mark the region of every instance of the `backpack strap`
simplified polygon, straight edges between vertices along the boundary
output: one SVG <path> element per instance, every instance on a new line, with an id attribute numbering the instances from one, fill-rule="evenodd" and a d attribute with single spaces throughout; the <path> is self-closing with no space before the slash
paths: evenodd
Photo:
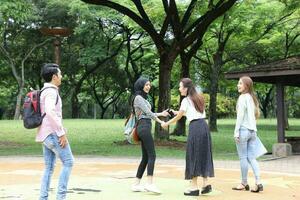
<path id="1" fill-rule="evenodd" d="M 46 87 L 41 90 L 39 95 L 41 95 L 41 93 L 45 90 L 49 88 L 52 88 L 56 90 L 58 88 L 52 87 Z M 58 99 L 58 95 L 57 93 L 56 101 L 55 105 L 57 105 L 58 101 L 59 97 Z"/>
<path id="2" fill-rule="evenodd" d="M 135 118 L 136 121 L 137 119 L 135 114 L 134 101 L 136 97 L 137 96 L 135 96 L 132 101 L 132 105 L 130 106 L 132 106 L 132 110 Z"/>

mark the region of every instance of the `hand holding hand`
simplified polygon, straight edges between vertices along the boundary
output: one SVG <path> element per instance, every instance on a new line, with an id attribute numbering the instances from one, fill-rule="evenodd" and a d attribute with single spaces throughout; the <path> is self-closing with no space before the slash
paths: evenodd
<path id="1" fill-rule="evenodd" d="M 162 128 L 167 130 L 168 126 L 168 124 L 164 122 L 160 124 L 162 125 L 161 126 Z"/>

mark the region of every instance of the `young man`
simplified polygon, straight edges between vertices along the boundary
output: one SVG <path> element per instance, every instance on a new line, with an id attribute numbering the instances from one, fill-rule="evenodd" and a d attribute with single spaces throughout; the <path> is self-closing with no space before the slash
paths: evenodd
<path id="1" fill-rule="evenodd" d="M 60 159 L 62 163 L 62 169 L 59 180 L 57 194 L 57 200 L 66 200 L 67 187 L 70 174 L 73 164 L 74 159 L 66 136 L 66 131 L 62 124 L 62 102 L 59 93 L 58 88 L 61 84 L 62 75 L 58 65 L 50 63 L 44 65 L 41 71 L 41 75 L 45 82 L 42 91 L 40 98 L 41 113 L 46 115 L 45 116 L 42 123 L 39 127 L 38 132 L 36 138 L 36 142 L 40 142 L 42 143 L 44 159 L 45 163 L 45 169 L 41 184 L 40 200 L 48 200 L 48 194 L 50 183 L 51 177 L 54 170 L 56 156 Z"/>

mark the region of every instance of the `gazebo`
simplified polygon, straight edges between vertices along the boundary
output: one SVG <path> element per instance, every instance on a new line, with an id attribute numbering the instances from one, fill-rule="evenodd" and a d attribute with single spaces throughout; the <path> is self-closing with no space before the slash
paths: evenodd
<path id="1" fill-rule="evenodd" d="M 296 150 L 300 148 L 300 137 L 287 138 L 285 135 L 285 131 L 284 98 L 284 90 L 285 86 L 289 86 L 300 87 L 300 56 L 293 56 L 285 59 L 279 60 L 265 64 L 251 66 L 240 70 L 233 70 L 225 73 L 225 79 L 238 79 L 243 76 L 249 76 L 255 82 L 268 83 L 276 85 L 277 119 L 277 135 L 278 145 L 273 146 L 273 153 L 285 154 L 289 154 L 289 153 L 291 147 L 285 142 L 290 142 L 293 146 L 293 150 L 296 149 Z"/>

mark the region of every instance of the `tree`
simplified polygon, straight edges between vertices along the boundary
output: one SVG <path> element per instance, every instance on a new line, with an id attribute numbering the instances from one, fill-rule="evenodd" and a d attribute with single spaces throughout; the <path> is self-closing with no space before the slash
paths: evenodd
<path id="1" fill-rule="evenodd" d="M 10 84 L 14 82 L 14 78 L 11 75 L 10 71 L 9 66 L 6 66 L 0 59 L 0 77 L 4 77 L 0 79 L 0 120 L 4 118 L 6 118 L 7 114 L 5 113 L 9 113 L 10 107 L 13 101 L 11 101 L 15 98 L 16 94 L 13 92 L 17 90 L 16 89 L 14 84 Z"/>
<path id="2" fill-rule="evenodd" d="M 219 85 L 224 69 L 229 61 L 237 61 L 242 68 L 247 64 L 243 58 L 247 58 L 247 54 L 254 49 L 258 48 L 264 51 L 259 44 L 266 39 L 271 31 L 274 31 L 278 25 L 283 23 L 290 18 L 294 11 L 288 10 L 286 12 L 283 6 L 275 1 L 269 4 L 265 4 L 264 2 L 243 2 L 230 11 L 225 14 L 222 20 L 217 20 L 215 24 L 209 29 L 208 33 L 205 37 L 206 41 L 204 43 L 203 48 L 196 57 L 196 58 L 208 68 L 206 76 L 210 83 L 208 84 L 210 97 L 209 108 L 209 126 L 211 131 L 217 131 L 217 111 L 216 107 L 217 97 L 217 93 L 219 89 Z M 268 53 L 265 59 L 261 58 L 263 54 L 260 51 L 254 55 L 256 58 L 251 57 L 252 61 L 257 63 L 256 59 L 258 58 L 260 62 L 264 62 L 271 57 Z M 270 12 L 275 9 L 277 10 L 276 14 Z M 265 106 L 267 106 L 269 102 L 267 97 Z M 263 15 L 263 13 L 268 13 L 268 15 Z"/>
<path id="3" fill-rule="evenodd" d="M 261 92 L 257 93 L 257 96 L 260 103 L 259 107 L 262 112 L 264 118 L 267 118 L 270 109 L 271 103 L 273 101 L 274 95 L 273 93 L 274 89 L 274 85 L 270 86 L 261 86 L 261 87 L 259 90 L 256 86 L 256 90 L 259 91 L 263 91 L 265 92 Z"/>
<path id="4" fill-rule="evenodd" d="M 23 95 L 25 83 L 25 63 L 27 60 L 36 49 L 41 46 L 48 42 L 47 38 L 42 40 L 32 44 L 30 38 L 34 35 L 40 34 L 35 29 L 35 21 L 37 20 L 36 13 L 35 9 L 30 2 L 26 1 L 27 2 L 14 2 L 4 1 L 0 7 L 0 11 L 2 14 L 2 21 L 0 27 L 1 34 L 0 45 L 0 53 L 3 55 L 6 62 L 10 67 L 13 75 L 18 85 L 18 92 L 16 100 L 14 119 L 20 119 L 21 102 Z"/>
<path id="5" fill-rule="evenodd" d="M 210 95 L 209 102 L 209 127 L 211 131 L 217 131 L 217 96 L 220 76 L 222 68 L 226 63 L 230 61 L 230 59 L 224 59 L 225 48 L 228 41 L 231 36 L 234 32 L 234 29 L 226 27 L 226 24 L 228 20 L 228 16 L 226 13 L 221 21 L 221 22 L 214 27 L 210 30 L 211 34 L 210 33 L 211 38 L 217 41 L 213 43 L 215 47 L 213 47 L 216 51 L 211 54 L 209 53 L 207 47 L 205 51 L 206 59 L 201 59 L 203 58 L 195 57 L 201 62 L 208 66 L 209 70 L 209 97 Z M 211 56 L 213 58 L 210 58 L 210 54 Z"/>
<path id="6" fill-rule="evenodd" d="M 106 112 L 109 107 L 116 103 L 122 93 L 124 93 L 126 88 L 127 82 L 122 80 L 123 75 L 123 71 L 119 69 L 116 65 L 116 63 L 113 58 L 110 62 L 106 62 L 105 66 L 101 66 L 96 73 L 93 73 L 92 77 L 88 80 L 91 90 L 96 102 L 100 107 L 101 109 L 101 113 L 100 118 L 103 119 Z"/>
<path id="7" fill-rule="evenodd" d="M 204 7 L 203 2 L 199 2 L 196 0 L 192 0 L 187 6 L 186 12 L 181 12 L 178 8 L 177 3 L 173 0 L 168 1 L 162 0 L 160 5 L 157 1 L 146 1 L 147 6 L 163 5 L 164 11 L 164 15 L 163 20 L 159 27 L 155 27 L 149 16 L 146 12 L 143 3 L 139 0 L 126 1 L 122 4 L 112 0 L 81 0 L 87 3 L 109 7 L 119 12 L 128 17 L 141 27 L 151 38 L 157 49 L 160 60 L 159 61 L 159 93 L 158 112 L 169 107 L 170 97 L 170 80 L 172 67 L 175 60 L 180 53 L 186 50 L 192 54 L 202 45 L 202 38 L 210 24 L 216 19 L 232 7 L 237 0 L 220 0 L 216 2 L 210 0 L 201 16 L 193 20 L 191 17 L 196 8 L 196 4 L 198 3 Z M 158 139 L 165 139 L 169 136 L 167 132 L 162 130 L 156 123 L 156 132 L 155 137 Z"/>
<path id="8" fill-rule="evenodd" d="M 72 114 L 72 118 L 78 118 L 80 110 L 81 104 L 79 97 L 83 84 L 90 78 L 92 74 L 97 72 L 97 70 L 108 63 L 120 53 L 126 40 L 122 38 L 124 30 L 119 26 L 118 22 L 105 18 L 99 18 L 99 13 L 103 12 L 100 10 L 95 10 L 91 13 L 87 13 L 84 7 L 77 5 L 72 5 L 71 12 L 75 17 L 78 12 L 84 13 L 78 20 L 78 23 L 75 29 L 74 36 L 70 38 L 72 41 L 67 53 L 74 62 L 70 70 L 68 70 L 67 74 L 70 78 L 69 79 L 73 87 L 71 96 Z"/>

